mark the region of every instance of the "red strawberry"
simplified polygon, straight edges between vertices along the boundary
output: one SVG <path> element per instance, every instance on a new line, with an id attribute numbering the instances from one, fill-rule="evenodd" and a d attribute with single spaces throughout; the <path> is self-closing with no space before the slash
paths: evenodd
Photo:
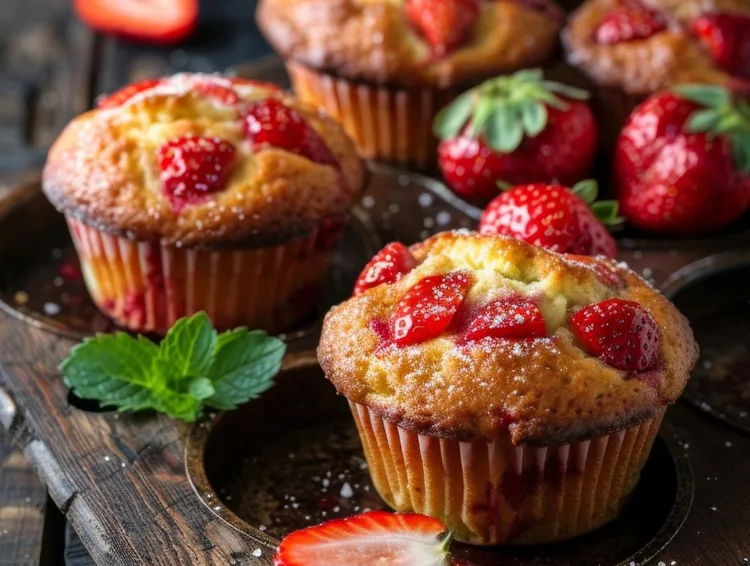
<path id="1" fill-rule="evenodd" d="M 647 8 L 640 2 L 636 0 L 628 0 L 620 6 L 609 12 L 601 21 L 595 31 L 596 42 L 603 45 L 610 45 L 635 40 L 646 39 L 667 28 L 667 22 L 661 13 Z"/>
<path id="2" fill-rule="evenodd" d="M 100 97 L 97 101 L 97 108 L 113 108 L 123 104 L 136 95 L 147 90 L 154 88 L 163 82 L 163 79 L 158 78 L 156 79 L 148 79 L 139 81 L 131 84 L 105 97 Z"/>
<path id="3" fill-rule="evenodd" d="M 220 81 L 207 78 L 208 79 L 200 80 L 193 85 L 193 90 L 200 95 L 210 98 L 225 105 L 230 106 L 237 104 L 240 100 L 238 94 L 229 85 L 229 81 L 225 80 Z"/>
<path id="4" fill-rule="evenodd" d="M 394 331 L 394 342 L 400 346 L 414 345 L 439 336 L 446 331 L 456 313 L 462 305 L 472 283 L 470 276 L 463 272 L 458 271 L 442 275 L 429 276 L 421 280 L 405 293 L 398 304 L 393 325 Z"/>
<path id="5" fill-rule="evenodd" d="M 357 296 L 370 289 L 385 283 L 389 284 L 400 280 L 402 276 L 416 267 L 417 261 L 406 246 L 399 242 L 394 242 L 387 245 L 370 260 L 361 273 L 356 283 L 353 294 Z"/>
<path id="6" fill-rule="evenodd" d="M 691 22 L 691 30 L 700 40 L 718 66 L 733 75 L 744 78 L 750 78 L 750 16 L 732 13 L 707 13 Z"/>
<path id="7" fill-rule="evenodd" d="M 640 229 L 668 234 L 686 234 L 706 232 L 722 228 L 740 217 L 750 206 L 750 121 L 747 103 L 735 101 L 728 91 L 721 87 L 703 85 L 679 87 L 676 91 L 659 93 L 649 98 L 631 114 L 617 140 L 614 163 L 614 180 L 622 212 L 631 223 Z"/>
<path id="8" fill-rule="evenodd" d="M 486 337 L 499 338 L 537 338 L 546 336 L 546 328 L 543 316 L 538 306 L 531 300 L 521 297 L 511 297 L 494 301 L 482 308 L 470 324 L 465 337 L 469 340 L 479 340 Z"/>
<path id="9" fill-rule="evenodd" d="M 255 147 L 266 145 L 296 153 L 315 162 L 327 165 L 337 165 L 337 160 L 321 137 L 304 119 L 299 112 L 285 105 L 279 99 L 269 98 L 251 105 L 246 116 L 245 130 L 246 134 Z"/>
<path id="10" fill-rule="evenodd" d="M 660 335 L 658 327 L 650 312 L 635 302 L 614 298 L 583 307 L 574 314 L 571 320 L 571 328 L 576 337 L 590 354 L 600 358 L 609 365 L 618 369 L 630 371 L 642 371 L 653 367 L 659 359 Z"/>
<path id="11" fill-rule="evenodd" d="M 485 203 L 498 194 L 497 180 L 512 184 L 559 181 L 571 185 L 587 176 L 596 151 L 597 129 L 588 103 L 581 101 L 588 96 L 586 92 L 558 83 L 543 80 L 540 70 L 525 70 L 510 76 L 493 79 L 464 94 L 438 114 L 434 126 L 435 134 L 443 140 L 439 148 L 439 165 L 449 186 L 462 198 Z"/>
<path id="12" fill-rule="evenodd" d="M 335 520 L 316 526 L 294 532 L 282 540 L 274 559 L 274 566 L 372 566 L 376 564 L 391 566 L 448 566 L 447 550 L 450 540 L 444 524 L 439 520 L 416 514 L 397 514 L 381 511 L 372 511 L 361 515 Z"/>
<path id="13" fill-rule="evenodd" d="M 596 183 L 586 181 L 578 184 L 572 190 L 558 185 L 533 184 L 515 187 L 500 195 L 487 206 L 480 219 L 479 232 L 487 234 L 499 234 L 513 237 L 557 252 L 584 255 L 603 255 L 616 258 L 617 251 L 616 242 L 604 225 L 618 222 L 616 202 L 600 201 L 589 207 L 596 197 Z"/>
<path id="14" fill-rule="evenodd" d="M 74 0 L 74 8 L 79 17 L 91 27 L 101 32 L 125 36 L 131 38 L 166 44 L 173 43 L 185 38 L 195 28 L 198 14 L 198 0 Z"/>
<path id="15" fill-rule="evenodd" d="M 204 200 L 207 195 L 222 189 L 226 180 L 228 170 L 235 154 L 235 148 L 230 142 L 217 138 L 190 136 L 185 136 L 167 141 L 158 149 L 158 160 L 161 172 L 162 189 L 172 205 L 174 212 L 179 213 L 185 205 L 198 203 Z"/>
<path id="16" fill-rule="evenodd" d="M 468 34 L 479 14 L 480 0 L 406 0 L 406 16 L 411 25 L 421 33 L 433 47 L 434 53 L 441 55 L 461 44 Z"/>

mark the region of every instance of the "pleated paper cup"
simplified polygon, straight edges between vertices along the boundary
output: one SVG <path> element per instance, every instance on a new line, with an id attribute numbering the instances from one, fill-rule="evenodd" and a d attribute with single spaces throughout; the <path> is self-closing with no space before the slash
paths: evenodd
<path id="1" fill-rule="evenodd" d="M 67 221 L 79 258 L 85 282 L 91 296 L 98 308 L 118 325 L 134 331 L 163 334 L 180 318 L 204 310 L 218 329 L 229 329 L 244 325 L 274 333 L 287 328 L 314 309 L 320 296 L 321 284 L 330 264 L 338 234 L 332 239 L 329 232 L 325 233 L 325 246 L 321 247 L 321 235 L 318 230 L 307 236 L 278 246 L 230 249 L 204 249 L 172 246 L 157 242 L 135 241 L 107 234 L 68 217 Z"/>
<path id="2" fill-rule="evenodd" d="M 481 440 L 465 442 L 418 434 L 388 422 L 364 405 L 350 403 L 360 435 L 374 486 L 385 501 L 397 511 L 422 513 L 442 520 L 459 541 L 477 545 L 526 544 L 560 541 L 589 532 L 611 521 L 618 515 L 636 485 L 660 426 L 665 410 L 643 424 L 590 440 L 552 447 L 530 447 L 513 445 L 507 432 L 492 443 Z"/>
<path id="3" fill-rule="evenodd" d="M 458 88 L 442 89 L 432 87 L 399 89 L 343 79 L 330 74 L 318 72 L 298 63 L 288 61 L 286 65 L 293 87 L 298 98 L 323 109 L 340 123 L 355 142 L 362 155 L 368 158 L 393 162 L 424 170 L 436 164 L 438 141 L 432 133 L 432 123 L 436 114 L 463 90 Z"/>

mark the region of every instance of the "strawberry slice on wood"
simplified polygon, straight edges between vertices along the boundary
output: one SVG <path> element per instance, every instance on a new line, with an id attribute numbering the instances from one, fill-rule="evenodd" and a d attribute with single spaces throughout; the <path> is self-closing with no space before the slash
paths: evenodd
<path id="1" fill-rule="evenodd" d="M 438 520 L 423 515 L 391 513 L 382 511 L 373 511 L 360 515 L 329 522 L 292 533 L 282 541 L 274 558 L 274 566 L 371 566 L 380 564 L 390 566 L 448 566 L 447 549 L 451 539 L 444 524 Z"/>
<path id="2" fill-rule="evenodd" d="M 360 295 L 366 291 L 382 284 L 388 284 L 396 282 L 404 275 L 416 267 L 417 261 L 406 246 L 399 242 L 392 242 L 387 245 L 370 260 L 361 273 L 355 285 L 354 296 Z"/>
<path id="3" fill-rule="evenodd" d="M 699 39 L 718 66 L 733 75 L 743 78 L 750 78 L 750 16 L 731 13 L 707 13 L 691 21 L 691 30 Z"/>
<path id="4" fill-rule="evenodd" d="M 517 339 L 532 338 L 540 338 L 546 336 L 546 327 L 542 312 L 534 301 L 521 297 L 510 297 L 491 302 L 479 311 L 475 318 L 470 323 L 466 336 L 467 340 L 480 340 L 484 338 L 513 338 Z"/>
<path id="5" fill-rule="evenodd" d="M 438 337 L 446 331 L 457 312 L 463 303 L 472 283 L 470 275 L 460 270 L 446 274 L 425 277 L 406 292 L 397 305 L 393 327 L 394 342 L 399 346 L 406 346 L 420 343 Z"/>
<path id="6" fill-rule="evenodd" d="M 178 42 L 191 33 L 196 26 L 198 14 L 198 0 L 74 0 L 74 8 L 79 17 L 87 24 L 98 31 L 122 36 L 134 39 L 166 44 Z"/>

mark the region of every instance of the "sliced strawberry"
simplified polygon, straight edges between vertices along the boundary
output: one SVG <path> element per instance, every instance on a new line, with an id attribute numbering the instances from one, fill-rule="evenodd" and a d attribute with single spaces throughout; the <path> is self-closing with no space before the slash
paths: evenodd
<path id="1" fill-rule="evenodd" d="M 418 263 L 406 246 L 399 242 L 394 242 L 387 245 L 372 258 L 362 271 L 356 283 L 353 294 L 357 296 L 370 289 L 385 283 L 389 284 L 400 280 L 403 275 L 411 271 Z"/>
<path id="2" fill-rule="evenodd" d="M 511 297 L 494 301 L 482 308 L 470 324 L 465 337 L 469 340 L 478 340 L 489 337 L 496 338 L 537 338 L 546 336 L 546 327 L 542 313 L 536 303 L 531 300 L 521 297 Z"/>
<path id="3" fill-rule="evenodd" d="M 237 104 L 240 100 L 239 94 L 230 87 L 218 81 L 209 79 L 200 80 L 194 84 L 193 89 L 198 94 L 212 99 L 224 105 L 231 106 Z"/>
<path id="4" fill-rule="evenodd" d="M 195 28 L 198 14 L 198 0 L 74 0 L 74 8 L 79 17 L 91 27 L 101 32 L 125 36 L 131 38 L 166 44 L 173 43 L 185 38 Z"/>
<path id="5" fill-rule="evenodd" d="M 170 201 L 175 212 L 179 213 L 186 205 L 202 202 L 208 194 L 221 190 L 225 183 L 228 171 L 235 155 L 235 148 L 230 142 L 214 137 L 183 136 L 166 142 L 158 149 L 158 160 L 161 171 L 162 190 Z"/>
<path id="6" fill-rule="evenodd" d="M 327 165 L 337 165 L 337 160 L 321 137 L 304 119 L 299 112 L 285 105 L 279 99 L 269 98 L 251 105 L 246 116 L 245 127 L 246 134 L 256 148 L 270 146 L 296 153 L 312 161 Z"/>
<path id="7" fill-rule="evenodd" d="M 372 566 L 376 565 L 391 566 L 448 566 L 449 562 L 447 556 L 450 537 L 444 524 L 438 520 L 423 515 L 392 513 L 381 511 L 372 511 L 364 514 L 344 519 L 335 520 L 292 533 L 282 541 L 274 558 L 274 566 Z"/>
<path id="8" fill-rule="evenodd" d="M 707 13 L 692 21 L 691 30 L 699 39 L 719 67 L 731 74 L 743 78 L 750 78 L 750 16 L 733 13 Z"/>
<path id="9" fill-rule="evenodd" d="M 398 304 L 393 325 L 395 343 L 400 346 L 417 344 L 441 335 L 447 330 L 454 316 L 461 306 L 472 284 L 472 279 L 467 273 L 458 271 L 442 275 L 429 276 L 421 280 L 406 292 Z"/>
<path id="10" fill-rule="evenodd" d="M 636 0 L 629 0 L 621 6 L 614 9 L 605 16 L 596 29 L 595 36 L 597 43 L 604 45 L 610 45 L 635 40 L 646 39 L 667 28 L 667 23 L 663 15 L 656 11 L 649 9 Z"/>
<path id="11" fill-rule="evenodd" d="M 609 365 L 618 369 L 629 371 L 643 371 L 654 366 L 658 360 L 660 344 L 660 333 L 656 322 L 649 311 L 636 302 L 614 298 L 583 307 L 574 314 L 571 320 L 571 329 L 586 351 L 592 355 L 600 358 Z"/>
<path id="12" fill-rule="evenodd" d="M 440 55 L 460 45 L 467 36 L 479 14 L 480 0 L 406 0 L 406 17 L 413 27 L 423 35 L 432 46 L 436 54 Z"/>
<path id="13" fill-rule="evenodd" d="M 125 103 L 139 93 L 149 90 L 163 83 L 164 79 L 157 78 L 143 80 L 133 83 L 107 96 L 101 97 L 97 100 L 97 107 L 105 109 L 119 106 Z"/>

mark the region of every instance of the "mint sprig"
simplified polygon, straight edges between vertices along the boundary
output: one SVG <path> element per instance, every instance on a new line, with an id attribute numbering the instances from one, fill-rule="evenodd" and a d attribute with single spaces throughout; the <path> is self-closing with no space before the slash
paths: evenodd
<path id="1" fill-rule="evenodd" d="M 738 170 L 746 173 L 750 172 L 750 103 L 736 96 L 727 88 L 715 85 L 693 84 L 678 85 L 672 90 L 680 97 L 700 105 L 701 109 L 694 112 L 686 121 L 686 131 L 690 133 L 707 133 L 726 137 L 730 140 L 735 164 Z"/>
<path id="2" fill-rule="evenodd" d="M 469 124 L 467 135 L 474 138 L 481 136 L 493 150 L 503 153 L 511 153 L 519 147 L 524 137 L 535 138 L 546 128 L 548 121 L 548 107 L 564 110 L 570 107 L 564 99 L 584 100 L 590 97 L 586 91 L 554 81 L 544 80 L 543 73 L 540 69 L 525 69 L 511 75 L 493 78 L 464 93 L 438 113 L 433 125 L 434 134 L 441 139 L 456 137 Z"/>
<path id="3" fill-rule="evenodd" d="M 97 335 L 72 348 L 68 357 L 59 367 L 67 385 L 81 398 L 98 400 L 103 406 L 116 407 L 118 411 L 153 409 L 177 419 L 193 422 L 201 415 L 205 406 L 226 411 L 257 397 L 273 385 L 273 377 L 279 372 L 286 347 L 284 342 L 261 331 L 242 328 L 218 334 L 204 312 L 177 321 L 159 346 L 142 336 L 134 337 L 121 332 Z"/>

